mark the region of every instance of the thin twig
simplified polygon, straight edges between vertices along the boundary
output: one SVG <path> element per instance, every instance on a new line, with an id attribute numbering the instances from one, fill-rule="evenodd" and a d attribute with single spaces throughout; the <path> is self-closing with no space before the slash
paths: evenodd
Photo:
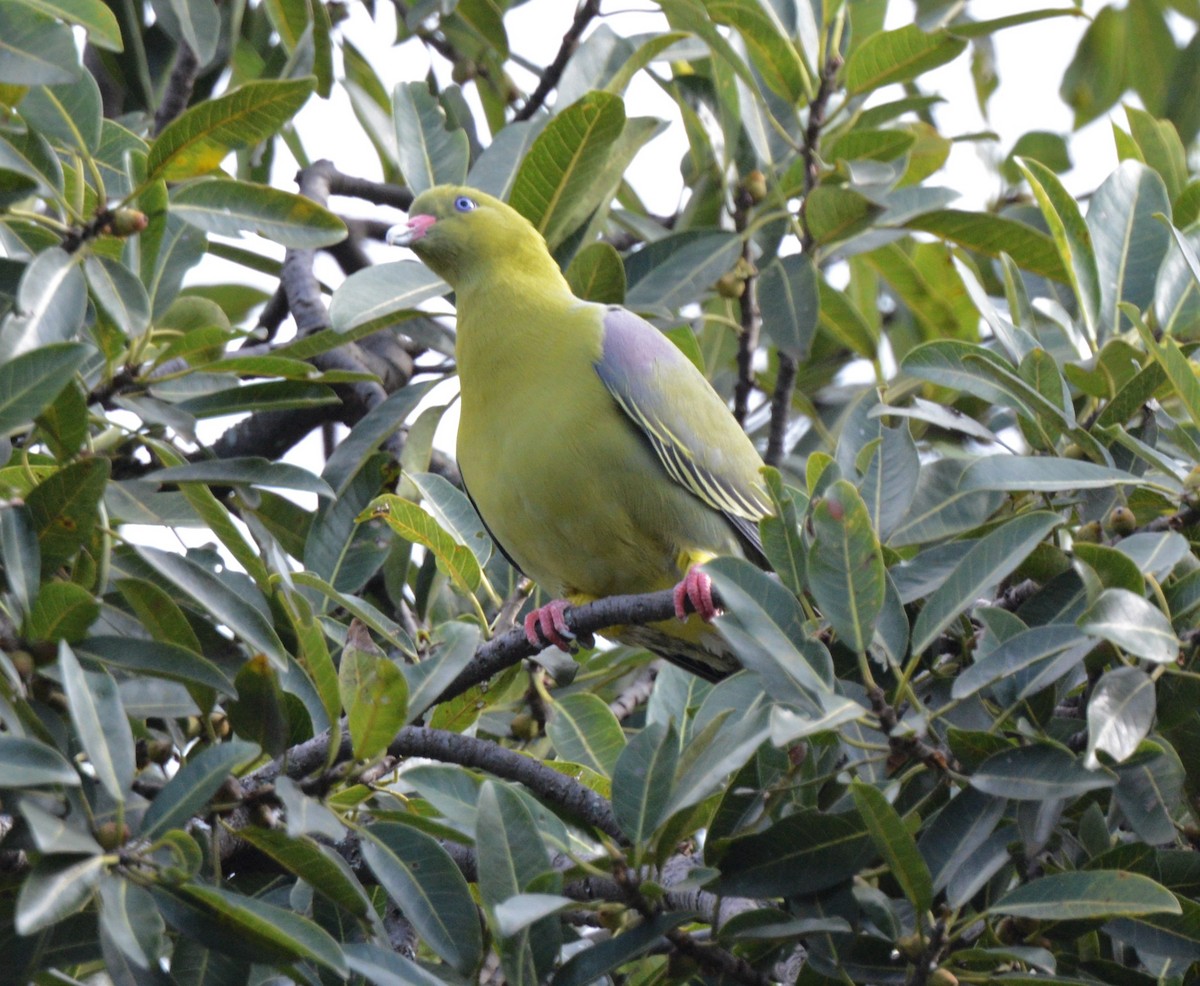
<path id="1" fill-rule="evenodd" d="M 568 63 L 578 46 L 581 36 L 589 24 L 599 13 L 600 0 L 584 0 L 577 10 L 571 25 L 564 35 L 559 49 L 553 61 L 544 70 L 536 87 L 523 106 L 514 114 L 514 121 L 522 121 L 530 119 L 544 104 L 549 95 L 559 83 Z"/>
<path id="2" fill-rule="evenodd" d="M 756 276 L 750 275 L 745 278 L 743 291 L 739 299 L 740 321 L 741 328 L 737 357 L 737 380 L 734 392 L 734 415 L 739 424 L 744 426 L 749 410 L 749 399 L 754 387 L 753 358 L 758 346 L 761 320 L 757 303 Z M 744 236 L 741 255 L 743 264 L 750 271 L 753 264 L 752 239 L 745 234 L 753 201 L 745 186 L 737 188 L 733 218 L 736 232 Z"/>
<path id="3" fill-rule="evenodd" d="M 819 151 L 821 130 L 838 71 L 843 63 L 841 57 L 835 52 L 829 56 L 822 72 L 818 90 L 810 106 L 802 151 L 804 163 L 805 195 L 800 207 L 799 218 L 802 231 L 801 248 L 804 253 L 810 252 L 815 242 L 808 225 L 806 212 L 808 196 L 819 181 L 820 173 Z M 771 416 L 767 450 L 763 459 L 768 465 L 778 466 L 786 451 L 786 437 L 798 365 L 794 357 L 779 351 L 776 381 L 771 403 Z"/>

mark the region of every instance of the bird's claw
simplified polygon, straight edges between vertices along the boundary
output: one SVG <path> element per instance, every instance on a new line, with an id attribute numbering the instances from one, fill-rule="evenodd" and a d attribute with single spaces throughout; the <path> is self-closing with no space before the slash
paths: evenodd
<path id="1" fill-rule="evenodd" d="M 570 604 L 567 600 L 557 599 L 530 612 L 524 619 L 524 628 L 525 634 L 530 644 L 540 649 L 549 646 L 555 646 L 568 653 L 572 652 L 576 645 L 576 636 L 567 624 L 564 613 Z"/>
<path id="2" fill-rule="evenodd" d="M 712 579 L 698 567 L 692 567 L 686 574 L 683 580 L 674 588 L 673 595 L 675 613 L 678 619 L 686 620 L 690 612 L 695 612 L 706 622 L 711 622 L 716 616 L 718 611 L 712 597 Z"/>

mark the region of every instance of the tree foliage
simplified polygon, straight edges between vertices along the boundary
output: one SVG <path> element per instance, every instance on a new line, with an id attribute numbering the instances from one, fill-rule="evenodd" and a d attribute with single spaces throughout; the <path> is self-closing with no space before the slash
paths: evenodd
<path id="1" fill-rule="evenodd" d="M 429 49 L 436 71 L 390 92 L 340 29 L 338 4 L 7 0 L 0 16 L 0 979 L 67 983 L 103 970 L 114 984 L 541 982 L 1188 983 L 1200 962 L 1199 763 L 1200 523 L 1200 181 L 1194 172 L 1200 44 L 1192 0 L 1142 0 L 1100 7 L 1064 70 L 1061 93 L 1080 125 L 1110 113 L 1119 167 L 1081 198 L 1068 191 L 1069 137 L 1032 131 L 994 155 L 997 198 L 981 207 L 941 182 L 956 137 L 944 132 L 927 72 L 967 58 L 982 109 L 996 92 L 995 36 L 1081 11 L 1067 5 L 980 21 L 958 4 L 920 0 L 910 24 L 886 28 L 887 0 L 659 0 L 665 28 L 634 37 L 586 0 L 530 93 L 515 85 L 506 0 L 398 4 L 400 44 Z M 331 195 L 402 208 L 431 183 L 467 180 L 510 201 L 542 230 L 578 294 L 644 312 L 702 367 L 764 450 L 775 512 L 761 527 L 773 575 L 731 558 L 709 566 L 744 672 L 711 686 L 625 646 L 536 655 L 509 623 L 527 595 L 489 540 L 433 435 L 446 406 L 426 398 L 453 370 L 453 327 L 421 308 L 446 288 L 412 259 L 374 263 L 386 221 L 339 217 Z M 668 217 L 651 213 L 623 175 L 663 124 L 625 97 L 636 80 L 671 99 L 687 142 L 682 205 Z M 305 147 L 291 123 L 303 107 L 341 89 L 378 154 L 383 181 L 367 180 L 328 143 Z M 670 598 L 604 599 L 567 613 L 580 638 L 610 625 L 666 618 Z M 342 424 L 323 465 L 278 462 L 302 437 Z M 280 187 L 274 159 L 284 146 L 301 164 L 296 191 Z M 313 270 L 325 250 L 347 276 L 333 291 Z M 226 280 L 200 285 L 191 274 L 215 257 Z"/>

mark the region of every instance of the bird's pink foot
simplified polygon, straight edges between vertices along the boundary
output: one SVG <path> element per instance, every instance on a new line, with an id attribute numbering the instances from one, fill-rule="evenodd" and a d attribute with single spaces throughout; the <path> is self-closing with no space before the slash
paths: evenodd
<path id="1" fill-rule="evenodd" d="M 527 638 L 531 645 L 540 648 L 555 646 L 570 653 L 575 643 L 575 635 L 567 625 L 564 614 L 570 603 L 564 599 L 556 599 L 534 610 L 525 617 L 524 630 Z"/>
<path id="2" fill-rule="evenodd" d="M 683 580 L 675 587 L 673 594 L 675 612 L 678 619 L 685 621 L 690 611 L 696 613 L 706 622 L 711 622 L 716 616 L 718 611 L 712 597 L 712 579 L 697 566 L 689 569 Z"/>

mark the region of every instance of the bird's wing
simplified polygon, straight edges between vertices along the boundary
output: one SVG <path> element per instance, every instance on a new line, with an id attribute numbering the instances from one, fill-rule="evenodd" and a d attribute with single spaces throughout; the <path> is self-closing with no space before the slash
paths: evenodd
<path id="1" fill-rule="evenodd" d="M 762 553 L 757 521 L 770 511 L 757 472 L 762 463 L 755 448 L 705 378 L 674 344 L 645 320 L 623 308 L 611 305 L 603 313 L 603 349 L 594 368 L 619 406 L 645 436 L 669 476 L 715 510 L 719 511 L 754 550 Z"/>

